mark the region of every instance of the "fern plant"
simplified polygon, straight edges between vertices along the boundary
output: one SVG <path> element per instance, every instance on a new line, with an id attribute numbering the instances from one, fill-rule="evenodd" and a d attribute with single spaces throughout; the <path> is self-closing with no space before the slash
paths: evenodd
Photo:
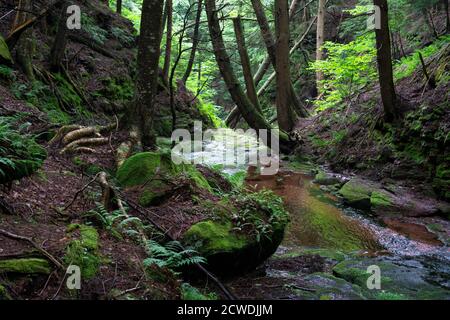
<path id="1" fill-rule="evenodd" d="M 199 263 L 205 263 L 206 261 L 204 257 L 199 256 L 197 251 L 190 249 L 184 249 L 178 241 L 173 241 L 169 242 L 164 245 L 152 240 L 148 240 L 146 246 L 146 248 L 150 258 L 145 259 L 143 262 L 145 266 L 157 265 L 159 267 L 168 268 L 172 270 L 191 265 Z"/>

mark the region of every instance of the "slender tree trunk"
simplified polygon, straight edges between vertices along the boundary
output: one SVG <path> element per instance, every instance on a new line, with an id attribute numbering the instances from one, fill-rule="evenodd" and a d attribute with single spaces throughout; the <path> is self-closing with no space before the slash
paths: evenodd
<path id="1" fill-rule="evenodd" d="M 173 17 L 173 4 L 172 0 L 166 0 L 166 7 L 165 9 L 167 13 L 167 21 L 166 40 L 165 53 L 163 71 L 163 76 L 166 81 L 168 80 L 169 71 L 170 69 L 171 57 L 172 39 Z"/>
<path id="2" fill-rule="evenodd" d="M 202 63 L 200 59 L 199 59 L 197 68 L 197 91 L 196 93 L 197 97 L 199 95 L 202 88 L 201 80 L 202 74 Z"/>
<path id="3" fill-rule="evenodd" d="M 375 30 L 376 35 L 377 57 L 378 68 L 380 88 L 386 121 L 389 122 L 394 120 L 398 115 L 396 109 L 396 96 L 393 78 L 393 74 L 390 36 L 388 16 L 388 7 L 387 0 L 374 0 L 374 5 L 380 7 L 380 14 L 381 28 Z"/>
<path id="4" fill-rule="evenodd" d="M 320 61 L 323 60 L 323 52 L 322 48 L 324 43 L 325 31 L 325 12 L 326 0 L 319 0 L 318 9 L 317 19 L 317 23 L 316 56 L 316 61 Z M 316 84 L 319 94 L 322 92 L 322 88 L 321 81 L 323 81 L 324 77 L 323 73 L 320 71 L 316 71 Z"/>
<path id="5" fill-rule="evenodd" d="M 246 92 L 248 97 L 260 114 L 262 111 L 257 94 L 256 88 L 253 79 L 251 69 L 251 65 L 246 46 L 243 29 L 242 26 L 241 19 L 239 16 L 233 19 L 234 28 L 238 49 L 240 56 L 246 87 Z"/>
<path id="6" fill-rule="evenodd" d="M 217 10 L 215 0 L 206 0 L 206 9 L 211 40 L 218 66 L 232 98 L 238 107 L 242 115 L 251 128 L 256 130 L 263 129 L 270 129 L 271 127 L 261 114 L 257 111 L 255 107 L 244 93 L 237 78 L 236 77 L 232 68 L 231 62 L 225 47 L 221 29 L 217 14 Z"/>
<path id="7" fill-rule="evenodd" d="M 60 69 L 61 64 L 64 57 L 67 41 L 67 33 L 68 31 L 66 23 L 67 12 L 68 2 L 63 0 L 59 19 L 57 32 L 52 46 L 49 60 L 51 69 L 56 71 Z"/>
<path id="8" fill-rule="evenodd" d="M 264 11 L 264 9 L 260 0 L 252 0 L 252 5 L 255 12 L 260 29 L 262 37 L 266 46 L 267 51 L 273 66 L 276 70 L 276 53 L 275 55 L 276 46 L 274 38 Z M 290 94 L 288 95 L 290 103 L 289 107 L 295 110 L 299 116 L 304 117 L 308 117 L 308 112 L 301 103 L 295 92 L 291 81 L 288 87 Z"/>
<path id="9" fill-rule="evenodd" d="M 299 37 L 290 51 L 291 56 L 300 46 L 304 40 L 311 30 L 313 26 L 316 21 L 317 17 L 312 20 L 307 28 L 301 37 Z M 238 123 L 240 115 L 239 109 L 235 106 L 230 113 L 226 119 L 225 122 L 227 125 L 233 128 Z M 269 87 L 270 83 L 275 79 L 276 74 L 274 71 L 257 92 L 258 97 L 264 94 Z M 265 66 L 266 60 L 265 60 L 255 75 L 254 80 L 256 87 L 260 81 L 263 77 L 266 71 L 262 70 Z M 266 70 L 270 67 L 270 59 L 267 55 L 266 59 L 268 59 L 267 63 L 269 64 Z M 261 71 L 262 75 L 259 75 Z"/>
<path id="10" fill-rule="evenodd" d="M 290 90 L 291 81 L 290 77 L 289 56 L 289 24 L 288 5 L 287 0 L 275 0 L 275 15 L 276 37 L 276 84 L 277 90 L 276 100 L 278 124 L 281 129 L 287 132 L 291 131 L 295 124 L 296 116 L 294 112 L 290 107 L 289 97 L 291 93 Z"/>
<path id="11" fill-rule="evenodd" d="M 200 38 L 199 29 L 200 31 L 200 22 L 203 4 L 203 0 L 198 0 L 198 4 L 195 23 L 193 36 L 192 49 L 190 54 L 190 58 L 189 58 L 187 67 L 182 79 L 183 83 L 186 83 L 192 71 L 195 59 L 197 49 Z"/>
<path id="12" fill-rule="evenodd" d="M 122 12 L 122 0 L 116 0 L 116 11 L 120 16 Z"/>
<path id="13" fill-rule="evenodd" d="M 17 43 L 17 47 L 16 54 L 17 61 L 21 66 L 28 79 L 32 82 L 35 78 L 35 77 L 32 65 L 32 59 L 34 54 L 33 33 L 33 29 L 29 28 L 21 34 L 19 39 Z M 19 3 L 19 10 L 15 18 L 13 30 L 20 25 L 26 22 L 30 18 L 30 14 L 27 12 L 32 12 L 32 4 L 31 0 L 21 0 Z"/>
<path id="14" fill-rule="evenodd" d="M 442 0 L 442 1 L 444 5 L 444 9 L 446 17 L 446 33 L 450 33 L 450 22 L 449 5 L 449 0 Z"/>
<path id="15" fill-rule="evenodd" d="M 140 136 L 140 141 L 145 151 L 155 148 L 155 136 L 153 132 L 154 100 L 156 94 L 158 77 L 158 67 L 160 52 L 160 45 L 162 36 L 161 31 L 163 8 L 163 2 L 158 0 L 144 0 L 142 6 L 140 33 L 138 48 L 137 67 L 136 93 L 134 110 L 131 111 L 133 125 L 136 125 Z"/>

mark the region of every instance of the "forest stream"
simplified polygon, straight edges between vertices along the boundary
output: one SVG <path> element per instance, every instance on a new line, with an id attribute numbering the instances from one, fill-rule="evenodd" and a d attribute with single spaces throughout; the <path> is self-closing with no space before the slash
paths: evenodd
<path id="1" fill-rule="evenodd" d="M 442 287 L 449 288 L 448 267 L 450 253 L 445 239 L 440 239 L 423 225 L 399 220 L 392 229 L 385 223 L 378 222 L 375 218 L 342 204 L 337 195 L 323 190 L 314 181 L 308 165 L 303 170 L 289 168 L 289 163 L 281 161 L 279 172 L 275 175 L 260 175 L 256 167 L 233 164 L 228 158 L 226 163 L 220 163 L 221 156 L 230 146 L 225 143 L 221 132 L 235 136 L 237 143 L 235 154 L 254 152 L 255 141 L 249 145 L 241 135 L 227 129 L 218 132 L 212 140 L 203 145 L 203 151 L 190 153 L 188 157 L 195 158 L 202 157 L 205 165 L 222 165 L 222 171 L 226 174 L 232 174 L 243 170 L 247 172 L 245 182 L 248 188 L 257 191 L 264 189 L 270 189 L 283 198 L 285 204 L 290 214 L 290 222 L 283 241 L 276 252 L 265 264 L 255 271 L 240 278 L 231 280 L 227 283 L 239 297 L 247 299 L 305 299 L 312 298 L 327 299 L 336 298 L 353 299 L 362 297 L 360 289 L 348 280 L 346 273 L 341 274 L 333 268 L 341 263 L 356 261 L 366 266 L 379 263 L 393 264 L 398 266 L 393 277 L 394 285 L 405 286 L 415 291 L 414 284 L 410 287 L 409 281 L 420 283 L 413 278 L 426 274 L 425 278 L 437 288 Z M 390 293 L 382 290 L 388 299 Z M 450 228 L 447 223 L 444 228 Z"/>

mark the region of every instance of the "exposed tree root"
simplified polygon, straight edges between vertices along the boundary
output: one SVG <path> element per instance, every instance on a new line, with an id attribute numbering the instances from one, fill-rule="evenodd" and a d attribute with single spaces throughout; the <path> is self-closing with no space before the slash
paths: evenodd
<path id="1" fill-rule="evenodd" d="M 107 144 L 110 142 L 110 138 L 102 136 L 102 135 L 110 132 L 117 127 L 117 124 L 113 123 L 105 126 L 95 126 L 85 127 L 77 125 L 70 125 L 61 127 L 55 136 L 50 142 L 50 144 L 60 143 L 63 147 L 60 152 L 61 154 L 72 153 L 95 153 L 95 147 Z"/>
<path id="2" fill-rule="evenodd" d="M 117 149 L 116 154 L 116 165 L 118 169 L 131 154 L 133 150 L 133 147 L 138 144 L 138 135 L 137 130 L 132 129 L 129 134 L 129 138 L 128 140 L 121 143 Z"/>

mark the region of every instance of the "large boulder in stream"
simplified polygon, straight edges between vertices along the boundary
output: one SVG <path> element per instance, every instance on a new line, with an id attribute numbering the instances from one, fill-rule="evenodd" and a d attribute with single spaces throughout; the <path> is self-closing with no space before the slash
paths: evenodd
<path id="1" fill-rule="evenodd" d="M 288 212 L 284 209 L 282 200 L 271 191 L 265 190 L 254 193 L 243 194 L 222 200 L 222 204 L 215 208 L 212 216 L 191 226 L 185 233 L 182 239 L 183 243 L 194 248 L 203 256 L 207 258 L 208 268 L 221 275 L 237 275 L 254 269 L 274 253 L 283 239 L 285 229 L 289 220 Z"/>
<path id="2" fill-rule="evenodd" d="M 218 182 L 219 176 L 214 176 L 215 183 L 213 189 L 209 181 L 212 175 L 208 174 L 203 175 L 195 166 L 188 164 L 173 164 L 169 153 L 145 152 L 130 157 L 117 171 L 117 180 L 126 191 L 135 195 L 142 206 L 158 206 L 164 204 L 161 208 L 165 226 L 172 237 L 189 247 L 194 249 L 207 260 L 207 269 L 222 275 L 235 275 L 254 269 L 274 253 L 282 241 L 289 217 L 281 198 L 267 190 L 256 192 L 223 190 L 220 186 L 228 184 Z M 170 214 L 175 214 L 174 223 L 168 224 Z M 171 209 L 164 211 L 168 203 Z M 204 167 L 201 172 L 209 170 Z"/>
<path id="3" fill-rule="evenodd" d="M 338 193 L 342 196 L 344 203 L 355 208 L 368 211 L 383 216 L 393 216 L 397 215 L 414 217 L 440 215 L 445 214 L 448 206 L 443 202 L 427 197 L 417 195 L 406 189 L 396 186 L 391 186 L 385 187 L 380 184 L 357 178 L 353 178 L 342 186 Z"/>

